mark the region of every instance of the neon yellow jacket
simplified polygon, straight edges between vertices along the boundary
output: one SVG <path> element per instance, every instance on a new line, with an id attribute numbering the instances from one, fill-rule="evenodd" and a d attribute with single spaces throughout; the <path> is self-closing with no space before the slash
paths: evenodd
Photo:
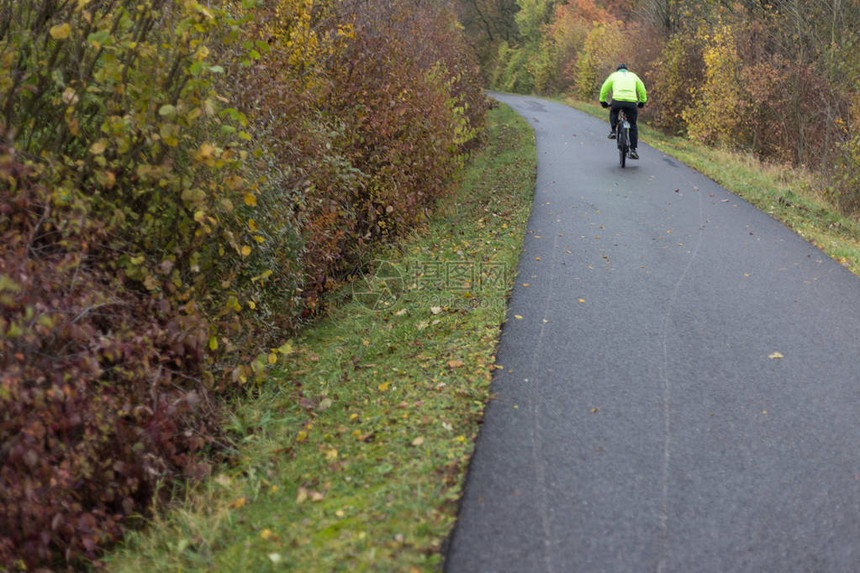
<path id="1" fill-rule="evenodd" d="M 606 102 L 609 92 L 612 91 L 612 99 L 617 101 L 636 102 L 647 102 L 647 96 L 646 89 L 643 82 L 636 74 L 625 69 L 621 69 L 611 74 L 604 82 L 600 91 L 600 102 Z"/>

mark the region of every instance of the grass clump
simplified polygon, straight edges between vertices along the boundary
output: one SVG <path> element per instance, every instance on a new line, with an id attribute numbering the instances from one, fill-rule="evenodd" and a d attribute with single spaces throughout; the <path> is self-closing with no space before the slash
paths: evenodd
<path id="1" fill-rule="evenodd" d="M 694 168 L 732 192 L 780 221 L 856 274 L 860 275 L 860 221 L 840 214 L 839 208 L 826 199 L 823 185 L 818 182 L 814 175 L 799 168 L 762 162 L 748 154 L 709 147 L 678 136 L 669 136 L 644 124 L 640 124 L 640 135 L 648 144 Z M 606 119 L 606 112 L 598 105 L 566 99 L 567 104 L 600 118 Z"/>
<path id="2" fill-rule="evenodd" d="M 281 363 L 273 378 L 235 406 L 229 427 L 238 451 L 231 466 L 223 468 L 170 511 L 157 512 L 150 527 L 129 537 L 124 547 L 108 558 L 111 571 L 176 570 L 417 571 L 438 569 L 442 546 L 454 523 L 465 470 L 489 391 L 495 351 L 533 194 L 536 159 L 532 129 L 506 106 L 491 111 L 488 140 L 426 228 L 398 247 L 377 255 L 376 262 L 341 295 L 342 303 L 333 306 L 327 318 L 272 354 Z"/>

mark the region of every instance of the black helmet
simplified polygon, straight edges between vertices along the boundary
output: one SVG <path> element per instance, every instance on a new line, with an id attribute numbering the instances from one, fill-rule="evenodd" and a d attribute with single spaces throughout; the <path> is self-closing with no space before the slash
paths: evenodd
<path id="1" fill-rule="evenodd" d="M 627 70 L 627 67 L 625 63 L 621 63 L 617 66 L 617 70 L 621 70 L 622 69 Z"/>

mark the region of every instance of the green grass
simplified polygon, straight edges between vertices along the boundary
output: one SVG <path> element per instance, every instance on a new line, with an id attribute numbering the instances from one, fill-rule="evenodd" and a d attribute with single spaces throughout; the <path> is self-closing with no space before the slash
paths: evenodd
<path id="1" fill-rule="evenodd" d="M 707 147 L 680 137 L 669 136 L 640 123 L 640 137 L 648 144 L 694 168 L 732 192 L 780 221 L 856 274 L 860 275 L 860 221 L 839 214 L 838 209 L 828 201 L 817 188 L 818 184 L 814 176 L 801 170 L 785 166 L 763 163 L 745 154 Z M 567 99 L 565 103 L 602 119 L 607 119 L 607 112 L 598 105 Z"/>
<path id="2" fill-rule="evenodd" d="M 292 342 L 271 378 L 246 398 L 233 405 L 228 428 L 240 452 L 230 465 L 165 509 L 157 509 L 147 528 L 129 535 L 125 544 L 105 559 L 112 571 L 438 571 L 444 543 L 453 526 L 465 471 L 489 391 L 494 354 L 533 195 L 536 164 L 533 131 L 505 105 L 492 111 L 488 140 L 426 228 L 395 249 L 380 254 L 366 276 L 340 293 L 327 318 Z"/>

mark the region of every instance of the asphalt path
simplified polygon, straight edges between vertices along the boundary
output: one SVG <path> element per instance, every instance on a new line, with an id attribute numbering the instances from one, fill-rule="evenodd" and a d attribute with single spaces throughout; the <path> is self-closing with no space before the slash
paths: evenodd
<path id="1" fill-rule="evenodd" d="M 450 573 L 531 572 L 860 572 L 860 279 L 774 219 L 656 149 L 640 143 L 640 159 L 621 169 L 605 122 L 560 104 L 531 97 L 491 94 L 523 115 L 536 130 L 538 168 L 534 203 L 498 353 L 493 392 L 470 466 L 456 530 L 450 541 L 445 568 Z"/>

